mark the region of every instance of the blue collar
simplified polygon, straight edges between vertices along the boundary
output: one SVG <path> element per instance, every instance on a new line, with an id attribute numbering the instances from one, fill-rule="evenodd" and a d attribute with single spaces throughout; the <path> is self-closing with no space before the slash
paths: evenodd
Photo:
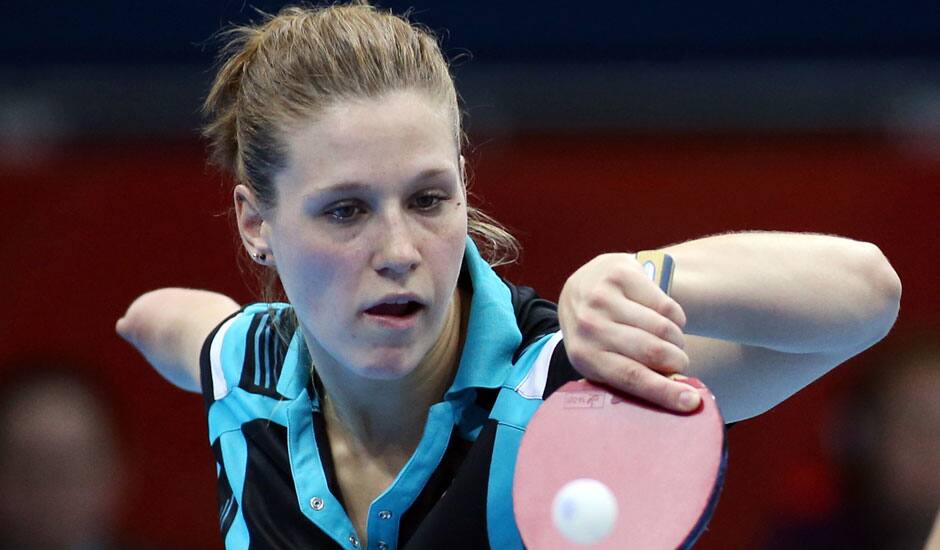
<path id="1" fill-rule="evenodd" d="M 498 388 L 505 381 L 512 366 L 512 358 L 522 339 L 513 308 L 510 290 L 482 257 L 471 238 L 467 236 L 464 266 L 468 271 L 473 288 L 473 292 L 468 326 L 460 362 L 454 381 L 445 394 L 445 399 L 451 399 L 457 393 L 468 388 Z"/>

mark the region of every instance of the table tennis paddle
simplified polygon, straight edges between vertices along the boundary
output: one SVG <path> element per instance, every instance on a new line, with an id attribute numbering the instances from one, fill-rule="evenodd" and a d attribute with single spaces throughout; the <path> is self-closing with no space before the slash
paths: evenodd
<path id="1" fill-rule="evenodd" d="M 579 548 L 660 550 L 691 547 L 705 528 L 718 499 L 726 464 L 725 427 L 713 396 L 699 380 L 690 378 L 682 380 L 702 393 L 702 405 L 692 413 L 677 413 L 601 385 L 584 380 L 569 382 L 554 392 L 537 410 L 528 425 L 517 456 L 513 486 L 513 511 L 523 541 L 528 550 Z M 663 253 L 645 252 L 637 256 L 650 278 L 668 293 L 673 267 L 672 258 Z"/>

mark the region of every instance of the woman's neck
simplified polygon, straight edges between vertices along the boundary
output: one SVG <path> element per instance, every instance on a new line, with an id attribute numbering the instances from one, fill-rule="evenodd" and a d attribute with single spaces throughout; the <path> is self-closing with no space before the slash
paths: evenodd
<path id="1" fill-rule="evenodd" d="M 365 379 L 354 375 L 342 367 L 316 369 L 324 389 L 322 397 L 328 430 L 331 436 L 339 436 L 368 454 L 376 456 L 400 451 L 410 455 L 421 437 L 430 407 L 441 400 L 456 373 L 469 305 L 469 300 L 459 288 L 455 293 L 442 331 L 437 341 L 418 366 L 404 377 L 392 380 Z"/>

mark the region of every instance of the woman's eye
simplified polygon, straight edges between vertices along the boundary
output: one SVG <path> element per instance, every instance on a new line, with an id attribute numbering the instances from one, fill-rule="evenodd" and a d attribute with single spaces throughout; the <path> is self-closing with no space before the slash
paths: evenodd
<path id="1" fill-rule="evenodd" d="M 330 209 L 324 213 L 334 221 L 343 222 L 349 221 L 358 215 L 361 214 L 362 210 L 359 206 L 351 204 L 343 204 Z"/>
<path id="2" fill-rule="evenodd" d="M 433 194 L 426 194 L 416 197 L 414 203 L 417 208 L 421 210 L 429 210 L 439 205 L 446 197 Z"/>

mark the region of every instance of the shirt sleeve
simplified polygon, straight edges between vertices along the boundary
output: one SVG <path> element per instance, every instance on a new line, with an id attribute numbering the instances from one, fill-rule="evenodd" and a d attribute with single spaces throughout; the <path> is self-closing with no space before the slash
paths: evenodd
<path id="1" fill-rule="evenodd" d="M 268 357 L 274 355 L 281 355 L 278 348 L 286 347 L 270 319 L 284 315 L 286 304 L 257 303 L 245 307 L 226 318 L 209 334 L 202 346 L 200 357 L 200 376 L 202 392 L 207 410 L 213 403 L 226 397 L 234 388 L 239 387 L 255 393 L 275 393 L 276 373 L 270 371 Z"/>

